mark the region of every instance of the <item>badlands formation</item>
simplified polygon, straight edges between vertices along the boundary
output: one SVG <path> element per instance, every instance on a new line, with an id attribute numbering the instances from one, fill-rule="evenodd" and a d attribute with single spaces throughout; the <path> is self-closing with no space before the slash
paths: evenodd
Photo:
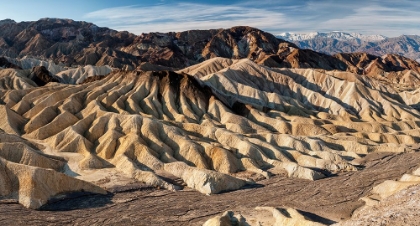
<path id="1" fill-rule="evenodd" d="M 165 219 L 136 218 L 136 224 L 273 225 L 319 225 L 337 223 L 366 222 L 370 216 L 381 214 L 374 208 L 386 208 L 391 212 L 406 204 L 414 212 L 419 209 L 416 203 L 396 202 L 398 196 L 407 198 L 420 182 L 418 146 L 420 138 L 419 86 L 419 62 L 395 55 L 377 57 L 362 53 L 344 54 L 334 57 L 298 48 L 269 34 L 251 28 L 241 27 L 228 30 L 211 30 L 204 34 L 214 36 L 200 51 L 204 59 L 200 62 L 187 61 L 189 54 L 176 58 L 177 52 L 159 51 L 154 47 L 163 38 L 174 41 L 166 35 L 148 34 L 132 38 L 134 43 L 118 50 L 138 56 L 142 62 L 120 67 L 101 65 L 70 65 L 27 57 L 16 59 L 12 57 L 0 57 L 0 182 L 0 208 L 6 223 L 13 221 L 5 215 L 16 214 L 16 203 L 31 209 L 49 209 L 57 203 L 64 202 L 76 194 L 101 198 L 115 196 L 114 202 L 102 204 L 110 210 L 140 198 L 122 199 L 118 191 L 136 190 L 143 194 L 139 186 L 165 195 L 155 197 L 155 209 L 166 209 L 164 198 L 176 195 L 172 205 L 190 205 L 184 214 L 188 219 L 169 220 L 171 213 L 163 213 Z M 208 201 L 214 208 L 192 210 L 190 200 L 198 200 L 202 203 Z M 188 32 L 169 34 L 188 41 Z M 101 222 L 114 224 L 127 219 L 119 218 Z M 146 37 L 150 41 L 146 53 L 142 51 Z M 239 34 L 256 43 L 235 39 Z M 171 69 L 188 64 L 194 65 L 181 69 Z M 28 213 L 20 219 L 34 217 Z M 38 212 L 47 217 L 49 213 Z M 83 40 L 78 35 L 74 40 Z"/>

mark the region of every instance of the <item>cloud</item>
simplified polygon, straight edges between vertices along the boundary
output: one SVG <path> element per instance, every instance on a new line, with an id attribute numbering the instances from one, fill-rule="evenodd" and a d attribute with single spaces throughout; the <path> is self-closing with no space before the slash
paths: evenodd
<path id="1" fill-rule="evenodd" d="M 363 4 L 357 7 L 353 7 L 353 13 L 340 17 L 333 17 L 318 24 L 318 29 L 323 30 L 333 29 L 365 33 L 380 34 L 384 34 L 391 37 L 397 36 L 403 34 L 418 34 L 420 27 L 419 20 L 420 22 L 420 14 L 417 12 L 418 4 L 410 0 L 401 0 L 397 5 L 393 4 L 389 1 L 373 1 L 369 4 Z"/>
<path id="2" fill-rule="evenodd" d="M 104 24 L 118 30 L 128 30 L 137 34 L 145 32 L 156 32 L 181 31 L 193 29 L 225 28 L 243 25 L 257 27 L 263 29 L 267 29 L 278 26 L 288 27 L 286 17 L 281 11 L 271 10 L 263 8 L 247 7 L 247 5 L 215 5 L 187 3 L 177 3 L 175 4 L 164 4 L 146 7 L 132 6 L 110 8 L 92 12 L 85 15 L 85 18 L 91 19 L 100 25 Z"/>
<path id="3" fill-rule="evenodd" d="M 215 29 L 243 25 L 255 27 L 276 34 L 283 32 L 305 33 L 315 31 L 327 32 L 341 30 L 339 31 L 359 32 L 367 34 L 383 34 L 389 36 L 396 36 L 402 34 L 412 34 L 419 31 L 420 14 L 415 11 L 417 2 L 410 0 L 401 0 L 396 4 L 389 0 L 373 0 L 369 1 L 355 0 L 350 2 L 326 0 L 293 1 L 289 0 L 283 1 L 259 0 L 257 5 L 254 1 L 243 1 L 239 3 L 227 5 L 213 4 L 191 3 L 182 2 L 178 3 L 166 3 L 160 0 L 158 4 L 151 6 L 140 6 L 140 5 L 109 8 L 88 13 L 84 17 L 101 26 L 107 26 L 117 30 L 127 30 L 134 33 L 181 31 L 196 29 Z"/>

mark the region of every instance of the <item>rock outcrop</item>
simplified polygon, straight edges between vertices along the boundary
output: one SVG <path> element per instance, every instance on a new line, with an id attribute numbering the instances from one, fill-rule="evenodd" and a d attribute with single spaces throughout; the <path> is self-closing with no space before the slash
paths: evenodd
<path id="1" fill-rule="evenodd" d="M 47 203 L 51 199 L 58 195 L 75 192 L 89 192 L 102 194 L 106 194 L 106 191 L 96 186 L 84 181 L 76 179 L 59 172 L 63 170 L 64 165 L 66 164 L 64 159 L 44 154 L 30 143 L 15 135 L 11 135 L 0 130 L 0 199 L 7 199 L 18 200 L 20 204 L 28 208 L 32 208 L 36 209 Z"/>
<path id="2" fill-rule="evenodd" d="M 420 184 L 420 168 L 416 169 L 418 170 L 414 170 L 411 174 L 405 174 L 397 181 L 391 180 L 387 180 L 380 184 L 374 186 L 371 192 L 368 196 L 361 198 L 367 204 L 356 212 L 362 212 L 366 209 L 379 205 L 382 201 L 395 194 L 410 187 Z"/>
<path id="3" fill-rule="evenodd" d="M 404 189 L 399 189 L 392 192 L 393 194 L 372 205 L 368 205 L 357 211 L 349 220 L 338 223 L 336 225 L 348 226 L 359 225 L 397 225 L 401 224 L 408 225 L 413 225 L 417 224 L 419 217 L 420 217 L 417 210 L 420 209 L 419 200 L 419 192 L 420 187 L 417 181 L 416 185 L 412 184 L 409 186 L 403 185 Z M 394 186 L 388 190 L 393 190 Z M 400 186 L 404 183 L 400 182 Z"/>
<path id="4" fill-rule="evenodd" d="M 33 68 L 30 75 L 29 74 L 29 78 L 33 81 L 39 86 L 43 86 L 50 82 L 55 82 L 59 83 L 60 81 L 60 79 L 54 76 L 43 66 L 38 66 Z"/>
<path id="5" fill-rule="evenodd" d="M 5 68 L 9 68 L 20 69 L 22 68 L 8 61 L 8 59 L 4 57 L 0 57 L 0 67 Z"/>
<path id="6" fill-rule="evenodd" d="M 271 207 L 256 207 L 252 214 L 250 214 L 246 218 L 240 214 L 235 215 L 232 211 L 228 211 L 219 216 L 214 217 L 206 221 L 202 226 L 240 226 L 261 225 L 284 226 L 321 226 L 326 225 L 319 222 L 315 219 L 312 219 L 307 216 L 302 215 L 298 210 L 290 208 L 279 208 L 279 209 Z M 271 216 L 265 213 L 259 213 L 269 211 Z"/>
<path id="7" fill-rule="evenodd" d="M 231 225 L 240 226 L 247 226 L 249 225 L 243 217 L 244 216 L 238 215 L 233 215 L 235 214 L 231 211 L 227 211 L 221 216 L 214 217 L 206 221 L 203 225 L 204 226 L 233 226 Z"/>

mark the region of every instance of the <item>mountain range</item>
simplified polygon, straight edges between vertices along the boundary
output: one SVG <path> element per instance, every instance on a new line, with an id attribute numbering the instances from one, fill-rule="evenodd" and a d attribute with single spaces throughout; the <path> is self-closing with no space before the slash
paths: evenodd
<path id="1" fill-rule="evenodd" d="M 301 48 L 310 49 L 320 52 L 332 55 L 339 53 L 363 52 L 379 56 L 386 54 L 398 54 L 415 60 L 420 61 L 420 36 L 416 35 L 403 35 L 391 38 L 380 35 L 366 35 L 355 33 L 336 32 L 322 33 L 315 32 L 313 33 L 305 34 L 283 33 L 278 35 L 277 37 L 294 43 Z"/>
<path id="2" fill-rule="evenodd" d="M 285 32 L 287 33 L 282 33 L 276 36 L 285 40 L 286 40 L 294 42 L 295 41 L 302 41 L 309 40 L 317 38 L 330 38 L 343 41 L 353 40 L 371 42 L 381 41 L 388 38 L 382 35 L 365 35 L 358 33 L 335 32 L 324 33 L 318 32 L 314 32 L 306 34 L 301 34 L 293 33 Z"/>
<path id="3" fill-rule="evenodd" d="M 121 32 L 106 28 L 101 28 L 91 23 L 62 19 L 54 19 L 46 18 L 38 21 L 17 23 L 12 20 L 5 20 L 0 22 L 0 55 L 10 58 L 32 57 L 45 60 L 65 66 L 83 66 L 87 65 L 106 66 L 128 70 L 139 69 L 181 69 L 217 57 L 236 59 L 247 58 L 258 64 L 273 67 L 300 68 L 315 68 L 329 70 L 338 70 L 374 76 L 399 81 L 405 76 L 412 76 L 408 71 L 420 72 L 420 64 L 412 60 L 398 55 L 386 54 L 381 57 L 367 53 L 344 53 L 331 56 L 323 53 L 301 48 L 290 42 L 277 38 L 273 35 L 255 28 L 241 26 L 228 29 L 198 30 L 179 32 L 142 34 L 138 36 L 125 31 Z M 336 46 L 327 44 L 325 48 L 339 48 Z M 340 46 L 340 50 L 346 52 L 346 48 Z M 337 36 L 350 36 L 342 34 Z"/>

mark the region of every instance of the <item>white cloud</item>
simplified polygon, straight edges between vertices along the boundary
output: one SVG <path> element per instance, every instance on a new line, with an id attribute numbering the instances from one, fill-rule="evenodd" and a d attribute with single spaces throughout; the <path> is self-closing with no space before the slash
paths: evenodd
<path id="1" fill-rule="evenodd" d="M 283 32 L 292 32 L 305 33 L 315 31 L 340 31 L 358 32 L 369 34 L 383 34 L 389 36 L 396 36 L 402 34 L 411 34 L 419 31 L 420 14 L 415 11 L 417 2 L 410 0 L 400 0 L 396 6 L 391 0 L 375 0 L 367 1 L 355 0 L 351 2 L 325 0 L 299 1 L 282 1 L 282 6 L 278 1 L 268 0 L 259 0 L 257 5 L 252 1 L 244 1 L 240 3 L 229 5 L 218 5 L 191 3 L 184 3 L 168 4 L 161 2 L 156 5 L 144 7 L 140 6 L 129 6 L 103 9 L 86 14 L 85 18 L 101 26 L 107 26 L 117 30 L 127 30 L 137 34 L 151 32 L 159 32 L 180 31 L 196 29 L 227 28 L 242 25 L 255 27 L 275 34 Z"/>
<path id="2" fill-rule="evenodd" d="M 257 27 L 263 29 L 267 29 L 278 26 L 288 27 L 287 20 L 284 14 L 279 11 L 271 10 L 260 8 L 252 8 L 245 5 L 213 5 L 185 3 L 180 3 L 176 4 L 167 4 L 145 7 L 132 6 L 111 8 L 100 10 L 86 14 L 85 18 L 92 20 L 100 25 L 104 25 L 119 30 L 127 30 L 137 34 L 145 32 L 156 32 L 181 31 L 193 29 L 227 28 L 240 25 Z"/>
<path id="3" fill-rule="evenodd" d="M 391 37 L 403 34 L 419 34 L 420 28 L 420 15 L 416 10 L 416 8 L 400 8 L 389 6 L 383 6 L 376 4 L 372 4 L 358 8 L 353 14 L 339 18 L 332 18 L 319 24 L 318 29 L 334 29 L 350 31 L 356 31 L 364 33 L 369 33 L 384 34 Z"/>

